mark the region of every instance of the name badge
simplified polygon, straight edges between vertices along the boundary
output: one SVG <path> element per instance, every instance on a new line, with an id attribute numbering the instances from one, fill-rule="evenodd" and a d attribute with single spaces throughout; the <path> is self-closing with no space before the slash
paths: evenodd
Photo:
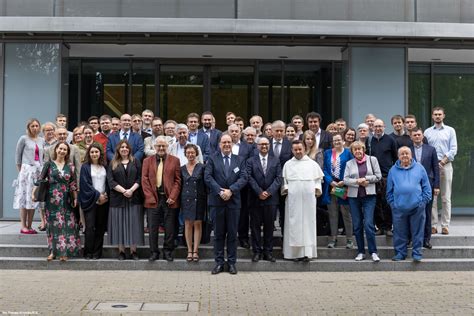
<path id="1" fill-rule="evenodd" d="M 233 169 L 234 174 L 235 173 L 237 173 L 241 170 L 237 167 Z"/>

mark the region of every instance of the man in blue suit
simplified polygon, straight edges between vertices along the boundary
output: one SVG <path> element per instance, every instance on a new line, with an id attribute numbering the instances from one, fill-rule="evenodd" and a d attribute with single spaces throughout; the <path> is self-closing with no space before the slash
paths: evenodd
<path id="1" fill-rule="evenodd" d="M 227 259 L 230 274 L 236 274 L 237 270 L 235 265 L 237 257 L 237 231 L 239 219 L 241 203 L 241 199 L 240 192 L 247 182 L 247 177 L 245 161 L 237 155 L 232 154 L 232 138 L 228 135 L 223 135 L 220 140 L 221 153 L 216 153 L 209 158 L 205 170 L 205 182 L 209 190 L 208 201 L 214 228 L 214 253 L 216 265 L 212 271 L 212 274 L 217 274 L 224 271 L 224 243 L 227 238 Z"/>
<path id="2" fill-rule="evenodd" d="M 213 128 L 213 123 L 214 117 L 212 113 L 208 111 L 202 113 L 201 118 L 202 128 L 198 131 L 207 135 L 209 139 L 209 155 L 213 155 L 214 152 L 219 152 L 220 150 L 219 145 L 219 141 L 222 133 L 219 129 Z"/>
<path id="3" fill-rule="evenodd" d="M 283 168 L 284 164 L 293 157 L 291 148 L 292 146 L 289 140 L 285 136 L 284 138 L 286 126 L 284 122 L 280 120 L 272 122 L 272 133 L 273 137 L 270 141 L 269 155 L 277 158 L 280 162 L 281 168 Z M 280 195 L 279 200 L 279 218 L 282 235 L 284 230 L 285 200 L 286 196 Z M 276 212 L 275 215 L 276 219 Z"/>
<path id="4" fill-rule="evenodd" d="M 110 161 L 113 159 L 116 149 L 116 147 L 121 140 L 126 139 L 130 145 L 132 149 L 132 154 L 137 160 L 142 161 L 144 154 L 144 144 L 141 135 L 134 133 L 131 129 L 131 124 L 132 120 L 130 114 L 123 114 L 121 117 L 121 128 L 118 132 L 110 134 L 108 139 L 106 151 L 107 160 Z"/>
<path id="5" fill-rule="evenodd" d="M 262 257 L 262 251 L 264 260 L 272 262 L 276 261 L 272 254 L 273 228 L 274 215 L 279 204 L 279 194 L 281 183 L 281 168 L 279 160 L 275 157 L 268 155 L 270 143 L 267 138 L 262 137 L 258 141 L 257 145 L 259 154 L 250 158 L 247 162 L 247 169 L 249 188 L 249 196 L 248 200 L 250 208 L 250 219 L 252 236 L 253 262 L 258 262 Z M 263 249 L 261 238 L 261 226 L 263 222 L 264 234 Z"/>
<path id="6" fill-rule="evenodd" d="M 199 146 L 203 155 L 204 162 L 206 162 L 209 156 L 210 150 L 209 141 L 209 137 L 202 131 L 198 130 L 199 124 L 199 115 L 196 113 L 190 113 L 187 117 L 187 125 L 189 130 L 189 134 L 188 141 L 194 144 Z"/>
<path id="7" fill-rule="evenodd" d="M 411 148 L 412 154 L 415 160 L 421 164 L 422 164 L 425 169 L 428 176 L 432 191 L 434 196 L 438 195 L 440 191 L 440 182 L 439 165 L 436 151 L 434 147 L 423 143 L 423 132 L 421 128 L 415 127 L 411 133 L 411 140 L 413 141 L 413 145 Z M 433 248 L 430 242 L 431 236 L 431 216 L 433 200 L 432 198 L 426 205 L 425 209 L 426 215 L 424 230 L 424 234 L 423 247 L 429 249 Z"/>

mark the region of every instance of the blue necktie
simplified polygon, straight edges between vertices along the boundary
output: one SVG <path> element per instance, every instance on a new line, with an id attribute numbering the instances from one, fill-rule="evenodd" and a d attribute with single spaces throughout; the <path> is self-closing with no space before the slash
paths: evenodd
<path id="1" fill-rule="evenodd" d="M 227 176 L 229 174 L 230 166 L 229 156 L 227 154 L 224 158 L 225 160 L 224 167 L 225 175 Z"/>
<path id="2" fill-rule="evenodd" d="M 123 140 L 129 140 L 127 138 L 128 134 L 126 131 L 123 135 L 122 141 Z"/>

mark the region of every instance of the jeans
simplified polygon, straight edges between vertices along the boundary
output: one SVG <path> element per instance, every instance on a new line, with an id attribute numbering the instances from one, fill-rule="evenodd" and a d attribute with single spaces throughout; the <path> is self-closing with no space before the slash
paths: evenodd
<path id="1" fill-rule="evenodd" d="M 393 211 L 393 244 L 396 255 L 399 255 L 406 258 L 407 254 L 407 245 L 410 233 L 411 233 L 412 243 L 413 249 L 411 254 L 421 256 L 422 254 L 422 248 L 424 236 L 424 229 L 426 213 L 425 212 L 425 204 L 424 204 L 414 209 L 407 211 L 402 211 L 395 209 Z"/>
<path id="2" fill-rule="evenodd" d="M 377 253 L 374 222 L 374 212 L 376 201 L 376 195 L 368 195 L 364 197 L 352 198 L 348 198 L 349 202 L 353 226 L 353 232 L 357 243 L 358 253 L 365 254 L 364 233 L 364 229 L 368 245 L 368 250 L 370 254 Z"/>

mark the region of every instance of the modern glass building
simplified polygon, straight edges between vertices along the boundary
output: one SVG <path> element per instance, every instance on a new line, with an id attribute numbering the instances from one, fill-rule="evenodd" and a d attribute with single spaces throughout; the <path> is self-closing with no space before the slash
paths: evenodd
<path id="1" fill-rule="evenodd" d="M 293 115 L 315 110 L 323 115 L 323 125 L 342 116 L 355 127 L 367 113 L 374 113 L 390 126 L 390 117 L 395 114 L 415 114 L 421 127 L 431 126 L 430 109 L 438 104 L 446 108 L 446 123 L 456 128 L 459 148 L 454 166 L 453 213 L 474 213 L 473 179 L 474 143 L 469 134 L 474 117 L 474 1 L 464 0 L 111 0 L 0 0 L 0 79 L 1 152 L 0 187 L 0 218 L 18 218 L 18 212 L 12 209 L 13 181 L 16 177 L 14 154 L 16 142 L 25 131 L 25 121 L 36 116 L 41 122 L 52 121 L 58 112 L 67 113 L 71 127 L 92 115 L 138 113 L 147 107 L 164 119 L 183 120 L 187 113 L 211 110 L 222 127 L 225 112 L 230 110 L 247 119 L 258 112 L 267 122 L 279 118 L 287 120 Z"/>

